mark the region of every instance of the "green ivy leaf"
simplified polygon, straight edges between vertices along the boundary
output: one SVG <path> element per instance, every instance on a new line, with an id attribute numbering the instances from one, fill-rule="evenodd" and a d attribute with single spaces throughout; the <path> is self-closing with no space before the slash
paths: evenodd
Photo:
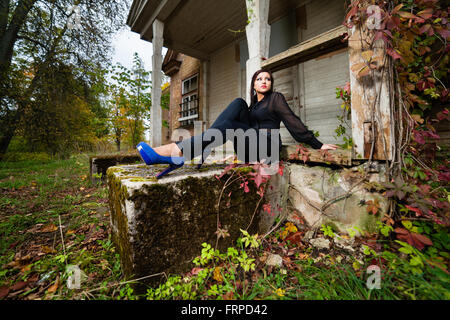
<path id="1" fill-rule="evenodd" d="M 413 256 L 410 260 L 410 264 L 413 266 L 423 266 L 423 263 L 420 257 L 416 256 Z"/>
<path id="2" fill-rule="evenodd" d="M 403 247 L 399 249 L 399 251 L 408 255 L 412 253 L 412 249 L 407 247 Z"/>
<path id="3" fill-rule="evenodd" d="M 408 230 L 411 230 L 412 226 L 413 226 L 411 221 L 407 220 L 402 220 L 401 222 L 404 227 Z"/>

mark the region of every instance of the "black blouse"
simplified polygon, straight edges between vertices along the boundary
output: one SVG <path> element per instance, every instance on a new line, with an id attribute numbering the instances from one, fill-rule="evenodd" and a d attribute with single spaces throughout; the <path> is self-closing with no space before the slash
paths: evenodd
<path id="1" fill-rule="evenodd" d="M 268 94 L 260 101 L 250 107 L 250 120 L 252 128 L 261 129 L 280 129 L 280 122 L 282 121 L 290 133 L 297 142 L 303 142 L 308 144 L 315 149 L 320 149 L 323 144 L 315 137 L 313 132 L 308 130 L 299 117 L 294 114 L 287 103 L 283 94 L 277 92 L 273 92 Z"/>

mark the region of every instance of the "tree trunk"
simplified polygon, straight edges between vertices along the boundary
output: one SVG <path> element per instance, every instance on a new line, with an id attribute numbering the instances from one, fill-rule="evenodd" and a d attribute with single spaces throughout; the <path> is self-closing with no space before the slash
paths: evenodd
<path id="1" fill-rule="evenodd" d="M 0 138 L 0 161 L 2 161 L 4 156 L 13 137 L 18 123 L 19 117 L 19 112 L 17 111 L 13 111 L 13 113 L 9 112 L 9 114 L 4 117 L 1 122 L 3 124 L 2 135 Z"/>
<path id="2" fill-rule="evenodd" d="M 121 143 L 120 139 L 116 139 L 116 141 L 117 151 L 120 152 L 121 144 Z"/>
<path id="3" fill-rule="evenodd" d="M 7 113 L 0 121 L 2 124 L 2 134 L 0 140 L 0 162 L 7 149 L 16 129 L 20 113 L 16 110 L 10 111 L 7 105 L 6 98 L 8 95 L 8 72 L 11 66 L 14 46 L 18 38 L 18 34 L 25 23 L 29 12 L 37 1 L 38 0 L 20 0 L 12 16 L 11 21 L 8 26 L 9 7 L 10 9 L 9 1 L 2 0 L 0 7 L 0 111 Z"/>
<path id="4" fill-rule="evenodd" d="M 19 32 L 25 23 L 29 12 L 37 1 L 38 0 L 20 0 L 11 19 L 10 23 L 6 28 L 9 10 L 9 2 L 2 0 L 2 4 L 0 7 L 0 79 L 0 87 L 3 88 L 8 78 L 7 72 L 10 68 L 12 59 L 14 46 L 17 40 Z"/>

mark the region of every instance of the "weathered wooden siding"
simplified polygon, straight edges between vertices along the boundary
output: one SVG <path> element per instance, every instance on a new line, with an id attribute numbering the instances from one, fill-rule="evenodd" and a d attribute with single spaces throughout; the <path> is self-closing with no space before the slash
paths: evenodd
<path id="1" fill-rule="evenodd" d="M 247 87 L 246 76 L 246 70 L 245 68 L 241 68 L 240 71 L 240 92 L 240 97 L 244 99 L 245 101 L 246 97 L 247 91 L 251 90 Z"/>
<path id="2" fill-rule="evenodd" d="M 349 81 L 349 65 L 348 52 L 344 51 L 336 54 L 329 54 L 306 62 L 298 65 L 298 83 L 296 84 L 298 91 L 298 97 L 295 101 L 293 110 L 305 123 L 309 129 L 320 133 L 319 140 L 325 143 L 343 143 L 342 137 L 338 140 L 334 139 L 335 133 L 335 129 L 339 126 L 339 121 L 336 117 L 342 113 L 340 100 L 336 99 L 336 87 L 345 85 L 345 82 Z M 329 0 L 327 1 L 304 1 L 300 4 L 305 6 L 302 14 L 298 14 L 296 19 L 305 19 L 302 21 L 297 21 L 298 29 L 298 43 L 303 42 L 319 35 L 342 24 L 345 16 L 345 0 Z M 351 129 L 349 126 L 346 131 L 351 135 Z M 301 104 L 302 108 L 298 109 Z"/>
<path id="3" fill-rule="evenodd" d="M 309 129 L 320 133 L 319 140 L 325 143 L 343 143 L 342 136 L 337 140 L 335 131 L 340 123 L 337 117 L 342 114 L 343 110 L 341 108 L 342 101 L 336 98 L 336 87 L 343 87 L 349 79 L 349 62 L 347 50 L 342 50 L 306 62 L 297 66 L 281 70 L 274 73 L 275 83 L 275 91 L 283 93 L 290 107 L 302 120 L 307 125 Z M 282 123 L 281 125 L 281 134 L 283 144 L 289 144 L 296 143 Z M 351 120 L 347 120 L 350 126 L 346 126 L 348 135 L 351 136 Z"/>
<path id="4" fill-rule="evenodd" d="M 306 11 L 307 29 L 301 29 L 301 41 L 305 41 L 326 31 L 336 27 L 342 24 L 345 17 L 345 0 L 328 0 L 326 1 L 311 1 L 306 3 Z"/>
<path id="5" fill-rule="evenodd" d="M 305 81 L 304 85 L 305 95 L 305 120 L 306 124 L 310 130 L 319 131 L 320 135 L 319 140 L 324 143 L 343 143 L 342 136 L 337 141 L 334 136 L 336 135 L 335 130 L 338 126 L 340 122 L 337 117 L 343 113 L 341 107 L 342 101 L 336 98 L 336 87 L 343 87 L 349 79 L 349 65 L 348 50 L 333 55 L 329 55 L 308 61 L 304 63 L 304 77 Z M 351 127 L 347 127 L 347 132 L 351 137 Z M 351 126 L 351 120 L 348 121 Z"/>
<path id="6" fill-rule="evenodd" d="M 294 91 L 294 87 L 296 83 L 296 75 L 297 67 L 291 67 L 273 73 L 274 80 L 275 84 L 274 86 L 274 90 L 281 93 L 285 96 L 287 102 L 291 109 L 298 115 L 298 107 L 294 103 L 294 99 L 295 95 Z M 296 142 L 289 133 L 282 122 L 280 125 L 280 132 L 282 139 L 282 144 L 291 144 Z"/>
<path id="7" fill-rule="evenodd" d="M 239 84 L 242 80 L 239 72 L 240 66 L 239 62 L 236 62 L 235 55 L 235 45 L 233 43 L 217 52 L 211 56 L 210 64 L 209 83 L 209 117 L 207 125 L 208 127 L 212 125 L 221 112 L 236 98 L 241 96 L 241 88 Z M 227 143 L 226 145 L 215 149 L 216 152 L 222 152 L 223 149 L 231 151 L 228 153 L 233 153 L 233 147 L 232 143 Z"/>
<path id="8" fill-rule="evenodd" d="M 241 93 L 239 89 L 239 63 L 236 62 L 235 57 L 235 48 L 234 44 L 230 44 L 230 45 L 220 50 L 211 56 L 210 71 L 210 80 L 209 85 L 210 91 L 209 108 L 209 125 L 211 125 L 221 112 L 231 101 L 240 96 Z"/>

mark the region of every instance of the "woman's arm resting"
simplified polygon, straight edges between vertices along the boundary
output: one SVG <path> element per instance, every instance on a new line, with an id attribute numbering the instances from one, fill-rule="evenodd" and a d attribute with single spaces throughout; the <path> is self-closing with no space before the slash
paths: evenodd
<path id="1" fill-rule="evenodd" d="M 307 129 L 307 128 L 303 123 L 298 116 L 293 113 L 286 101 L 283 95 L 279 93 L 275 93 L 276 95 L 275 100 L 274 111 L 285 125 L 288 130 L 293 137 L 297 142 L 303 142 L 309 144 L 312 148 L 317 149 L 321 149 L 324 145 L 315 137 L 313 132 Z"/>

